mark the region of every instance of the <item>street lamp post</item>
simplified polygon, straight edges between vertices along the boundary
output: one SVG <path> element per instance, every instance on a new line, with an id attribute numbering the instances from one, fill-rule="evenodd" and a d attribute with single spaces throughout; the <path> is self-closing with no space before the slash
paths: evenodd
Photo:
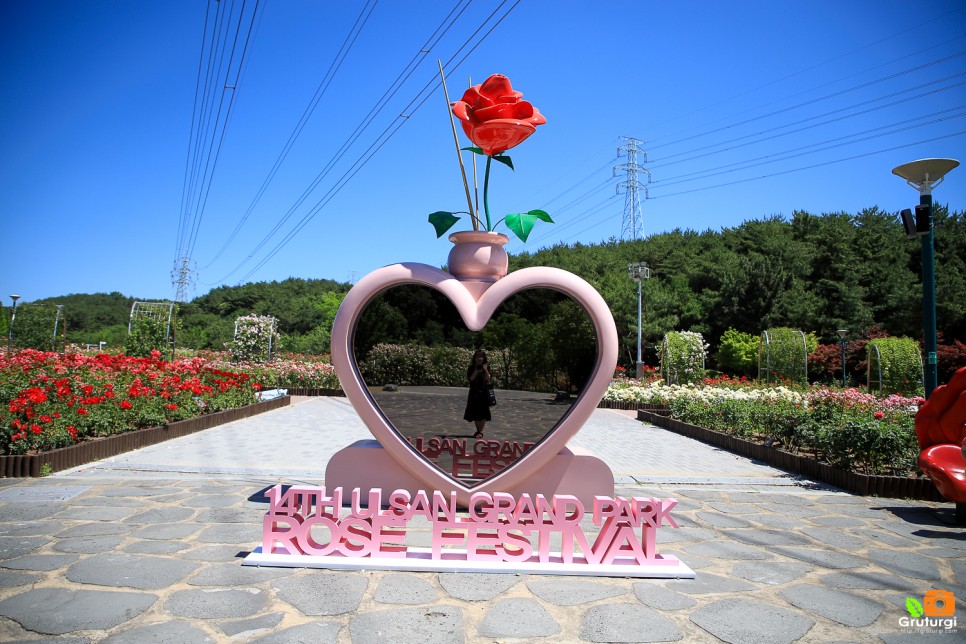
<path id="1" fill-rule="evenodd" d="M 922 299 L 925 356 L 924 375 L 924 388 L 925 398 L 929 397 L 938 384 L 935 275 L 934 244 L 932 209 L 932 189 L 943 181 L 945 175 L 960 164 L 954 159 L 931 158 L 918 160 L 898 166 L 891 171 L 903 179 L 920 193 L 920 205 L 916 207 L 914 227 L 911 218 L 911 212 L 903 212 L 903 219 L 909 237 L 919 237 L 921 245 Z"/>
<path id="2" fill-rule="evenodd" d="M 637 282 L 638 286 L 638 315 L 637 338 L 636 377 L 639 378 L 642 376 L 642 286 L 643 279 L 650 279 L 650 272 L 648 267 L 645 262 L 628 263 L 628 273 L 629 277 Z"/>
<path id="3" fill-rule="evenodd" d="M 10 297 L 13 303 L 10 322 L 8 330 L 7 347 L 7 354 L 9 355 L 12 350 L 13 328 L 15 319 L 17 302 L 21 296 L 12 293 L 9 297 Z"/>
<path id="4" fill-rule="evenodd" d="M 846 358 L 846 337 L 848 333 L 848 329 L 840 329 L 836 331 L 840 338 L 841 357 L 842 375 L 842 382 L 843 390 L 847 385 Z"/>

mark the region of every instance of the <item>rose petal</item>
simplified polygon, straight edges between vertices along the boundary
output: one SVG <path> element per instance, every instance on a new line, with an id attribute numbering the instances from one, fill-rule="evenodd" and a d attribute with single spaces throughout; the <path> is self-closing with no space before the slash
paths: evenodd
<path id="1" fill-rule="evenodd" d="M 479 94 L 490 98 L 495 101 L 504 96 L 513 96 L 514 94 L 509 78 L 501 74 L 493 74 L 483 82 L 479 88 Z"/>
<path id="2" fill-rule="evenodd" d="M 507 119 L 528 120 L 533 114 L 533 107 L 528 103 L 522 102 L 511 104 L 499 103 L 490 107 L 475 110 L 472 117 L 476 122 L 484 122 L 495 119 Z"/>
<path id="3" fill-rule="evenodd" d="M 507 150 L 519 144 L 535 132 L 535 126 L 529 123 L 514 119 L 496 119 L 479 124 L 472 128 L 472 133 L 468 135 L 471 140 L 483 150 L 484 154 L 491 156 Z"/>

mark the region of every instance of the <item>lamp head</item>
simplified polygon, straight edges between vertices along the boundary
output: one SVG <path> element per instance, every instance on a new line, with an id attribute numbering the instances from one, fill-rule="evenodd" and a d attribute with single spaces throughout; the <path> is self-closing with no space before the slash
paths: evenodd
<path id="1" fill-rule="evenodd" d="M 848 333 L 848 329 L 840 329 L 836 331 L 840 338 L 844 340 Z"/>
<path id="2" fill-rule="evenodd" d="M 16 294 L 12 294 L 9 296 L 14 303 L 15 305 L 18 300 L 19 300 L 21 296 Z"/>
<path id="3" fill-rule="evenodd" d="M 891 171 L 896 175 L 904 179 L 923 194 L 930 194 L 931 188 L 941 182 L 946 174 L 959 165 L 959 161 L 954 159 L 940 158 L 928 158 L 914 161 L 896 167 Z"/>

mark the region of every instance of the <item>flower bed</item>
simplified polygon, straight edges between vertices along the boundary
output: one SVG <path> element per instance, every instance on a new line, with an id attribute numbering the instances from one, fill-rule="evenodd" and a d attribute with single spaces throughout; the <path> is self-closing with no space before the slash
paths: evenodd
<path id="1" fill-rule="evenodd" d="M 148 358 L 135 358 L 119 355 L 59 354 L 28 349 L 0 358 L 0 454 L 13 455 L 47 451 L 76 444 L 82 441 L 170 423 L 253 404 L 262 385 L 249 374 L 219 369 L 198 357 L 167 362 L 159 359 L 160 353 L 156 351 Z"/>
<path id="2" fill-rule="evenodd" d="M 328 356 L 309 356 L 298 354 L 284 354 L 278 359 L 268 363 L 252 362 L 233 362 L 225 352 L 197 352 L 197 356 L 206 360 L 208 364 L 216 368 L 236 371 L 247 374 L 266 389 L 278 388 L 291 390 L 300 388 L 311 389 L 340 390 L 341 387 L 334 368 L 329 361 Z"/>
<path id="3" fill-rule="evenodd" d="M 760 387 L 748 381 L 720 379 L 711 384 L 679 386 L 660 383 L 633 384 L 617 381 L 605 395 L 604 400 L 645 405 L 667 405 L 673 417 L 679 421 L 767 445 L 780 446 L 787 451 L 809 457 L 842 469 L 862 474 L 908 476 L 917 473 L 916 459 L 919 453 L 913 423 L 921 398 L 906 398 L 896 395 L 880 398 L 851 389 L 845 391 L 825 389 L 792 389 L 785 387 Z"/>

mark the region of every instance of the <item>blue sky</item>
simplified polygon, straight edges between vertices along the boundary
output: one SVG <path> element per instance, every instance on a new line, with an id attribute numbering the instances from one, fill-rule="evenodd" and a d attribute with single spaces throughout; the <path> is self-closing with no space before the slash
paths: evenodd
<path id="1" fill-rule="evenodd" d="M 677 228 L 716 229 L 775 214 L 853 212 L 875 205 L 891 213 L 918 203 L 918 194 L 890 172 L 894 166 L 922 157 L 966 158 L 966 3 L 955 1 L 903 2 L 883 0 L 794 3 L 758 2 L 569 2 L 533 0 L 326 2 L 259 0 L 247 50 L 243 47 L 256 0 L 220 3 L 243 17 L 232 67 L 223 74 L 236 89 L 212 94 L 224 109 L 233 95 L 229 121 L 189 146 L 206 15 L 211 29 L 216 2 L 7 1 L 0 4 L 0 205 L 6 266 L 0 273 L 0 294 L 19 293 L 26 301 L 63 294 L 119 291 L 142 299 L 171 299 L 171 267 L 189 244 L 196 277 L 191 298 L 221 284 L 303 277 L 344 281 L 397 261 L 444 264 L 450 243 L 436 237 L 425 217 L 435 211 L 466 207 L 442 91 L 422 91 L 438 77 L 437 59 L 444 61 L 452 100 L 491 73 L 504 73 L 549 120 L 511 154 L 517 170 L 494 167 L 489 198 L 495 215 L 544 208 L 558 223 L 537 226 L 528 243 L 510 242 L 511 253 L 562 243 L 593 243 L 621 235 L 625 196 L 617 194 L 620 135 L 643 140 L 652 181 L 643 208 L 645 236 Z M 958 168 L 935 193 L 936 201 L 961 211 L 966 203 L 966 169 Z M 220 150 L 209 180 L 186 181 L 189 150 Z M 258 201 L 254 200 L 327 75 L 327 87 Z M 400 77 L 410 73 L 340 159 L 338 152 Z M 436 41 L 435 30 L 458 13 L 458 18 Z"/>

